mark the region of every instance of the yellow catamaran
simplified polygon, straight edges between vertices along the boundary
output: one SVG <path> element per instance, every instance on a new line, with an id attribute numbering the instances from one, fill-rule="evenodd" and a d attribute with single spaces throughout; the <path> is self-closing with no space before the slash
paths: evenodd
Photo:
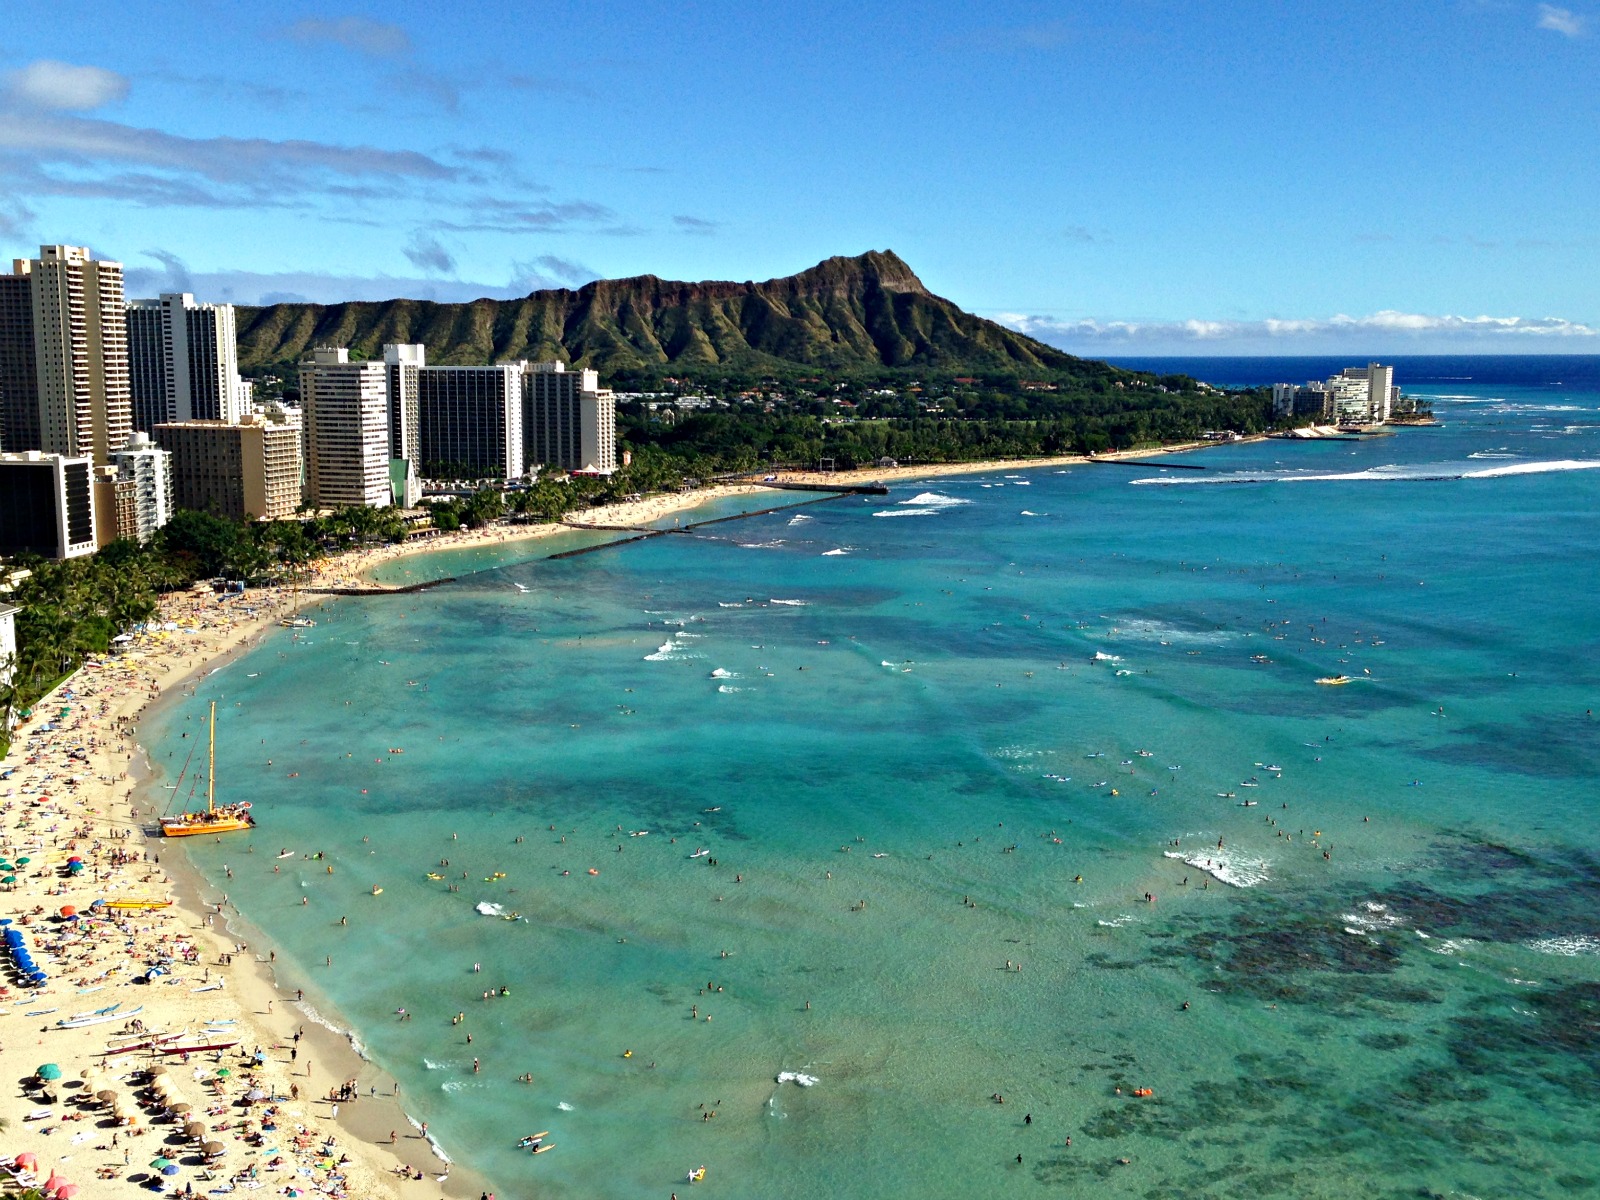
<path id="1" fill-rule="evenodd" d="M 203 811 L 186 812 L 174 817 L 163 817 L 160 822 L 163 835 L 169 837 L 196 836 L 251 829 L 255 824 L 250 812 L 251 804 L 247 801 L 216 806 L 214 795 L 215 753 L 215 700 L 210 706 L 207 795 L 207 809 Z"/>

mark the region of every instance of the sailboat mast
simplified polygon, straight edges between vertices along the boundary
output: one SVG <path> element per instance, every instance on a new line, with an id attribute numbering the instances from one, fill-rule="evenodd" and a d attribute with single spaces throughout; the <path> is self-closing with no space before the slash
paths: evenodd
<path id="1" fill-rule="evenodd" d="M 208 760 L 208 813 L 214 815 L 215 811 L 214 804 L 215 735 L 215 711 L 216 703 L 212 700 L 210 707 Z"/>

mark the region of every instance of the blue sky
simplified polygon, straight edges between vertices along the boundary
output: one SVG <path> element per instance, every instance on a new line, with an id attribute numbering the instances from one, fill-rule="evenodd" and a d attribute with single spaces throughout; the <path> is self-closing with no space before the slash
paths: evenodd
<path id="1" fill-rule="evenodd" d="M 831 255 L 892 247 L 935 292 L 1080 353 L 1600 352 L 1600 87 L 1600 0 L 1565 6 L 1508 0 L 1318 4 L 1122 2 L 961 4 L 499 3 L 244 6 L 208 0 L 130 6 L 13 0 L 0 34 L 0 254 L 30 254 L 40 241 L 80 243 L 126 263 L 137 292 L 184 286 L 211 300 L 504 296 L 606 276 L 760 279 L 792 273 Z"/>

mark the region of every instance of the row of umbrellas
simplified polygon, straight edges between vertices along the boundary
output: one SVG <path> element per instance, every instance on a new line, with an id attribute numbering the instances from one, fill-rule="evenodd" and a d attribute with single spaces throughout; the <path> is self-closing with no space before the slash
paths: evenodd
<path id="1" fill-rule="evenodd" d="M 46 1182 L 39 1190 L 46 1196 L 56 1200 L 68 1200 L 79 1193 L 79 1187 L 52 1171 Z M 14 1163 L 19 1170 L 34 1172 L 38 1169 L 37 1157 L 29 1151 L 15 1156 Z"/>

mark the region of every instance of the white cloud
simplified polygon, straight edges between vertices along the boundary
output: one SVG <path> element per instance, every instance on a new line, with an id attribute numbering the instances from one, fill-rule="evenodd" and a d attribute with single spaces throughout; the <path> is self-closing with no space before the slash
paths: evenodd
<path id="1" fill-rule="evenodd" d="M 375 57 L 400 57 L 411 50 L 411 38 L 401 26 L 382 23 L 365 17 L 349 16 L 335 19 L 305 18 L 288 27 L 287 34 L 291 39 L 304 43 L 332 43 Z"/>
<path id="2" fill-rule="evenodd" d="M 1590 351 L 1600 344 L 1600 328 L 1556 317 L 1428 315 L 1385 310 L 1364 316 L 1336 315 L 1328 318 L 1270 319 L 1251 321 L 1191 319 L 1162 321 L 1063 320 L 1048 316 L 1003 313 L 994 316 L 1000 323 L 1066 349 L 1093 349 L 1105 353 L 1114 347 L 1151 352 L 1158 348 L 1181 353 L 1219 353 L 1228 350 L 1258 349 L 1271 353 L 1290 353 L 1300 349 L 1371 346 L 1375 351 L 1399 346 L 1420 353 L 1423 346 L 1454 347 L 1537 348 Z"/>
<path id="3" fill-rule="evenodd" d="M 1585 31 L 1585 20 L 1570 10 L 1542 2 L 1538 7 L 1537 28 L 1554 32 L 1569 38 L 1581 37 Z"/>
<path id="4" fill-rule="evenodd" d="M 99 67 L 75 65 L 54 60 L 38 60 L 6 75 L 6 91 L 10 99 L 30 107 L 55 110 L 89 111 L 123 99 L 129 90 L 128 80 L 118 73 Z"/>
<path id="5" fill-rule="evenodd" d="M 310 141 L 228 137 L 194 138 L 92 118 L 0 112 L 0 151 L 19 151 L 39 161 L 114 161 L 136 163 L 151 168 L 197 174 L 218 183 L 280 185 L 308 170 L 349 177 L 378 176 L 444 180 L 454 173 L 438 161 L 417 151 L 380 149 L 368 146 L 344 146 Z"/>

